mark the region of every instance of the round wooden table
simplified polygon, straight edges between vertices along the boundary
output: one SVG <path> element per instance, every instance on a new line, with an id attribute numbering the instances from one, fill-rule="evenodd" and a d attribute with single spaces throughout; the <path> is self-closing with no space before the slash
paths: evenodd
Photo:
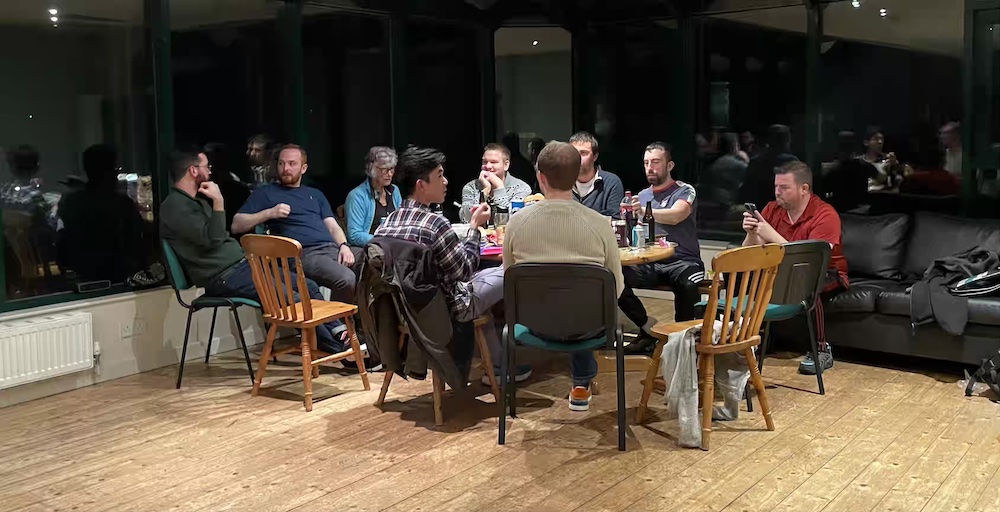
<path id="1" fill-rule="evenodd" d="M 629 248 L 619 248 L 622 266 L 631 266 L 656 262 L 667 259 L 673 256 L 675 252 L 674 248 L 671 244 L 665 247 L 657 245 L 647 246 L 641 249 Z"/>

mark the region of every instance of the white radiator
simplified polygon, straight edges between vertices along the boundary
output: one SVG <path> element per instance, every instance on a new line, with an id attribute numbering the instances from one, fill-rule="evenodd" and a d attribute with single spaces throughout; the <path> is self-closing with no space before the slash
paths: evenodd
<path id="1" fill-rule="evenodd" d="M 82 312 L 38 316 L 0 323 L 0 389 L 7 388 L 93 368 L 94 364 L 94 349 L 91 313 Z"/>

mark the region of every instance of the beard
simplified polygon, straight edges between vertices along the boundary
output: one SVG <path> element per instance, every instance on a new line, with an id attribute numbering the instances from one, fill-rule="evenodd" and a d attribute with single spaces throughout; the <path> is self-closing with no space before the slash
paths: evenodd
<path id="1" fill-rule="evenodd" d="M 647 174 L 647 180 L 649 184 L 655 187 L 661 185 L 667 181 L 665 173 L 662 175 L 658 173 L 652 174 Z"/>
<path id="2" fill-rule="evenodd" d="M 279 175 L 280 184 L 287 185 L 294 185 L 300 181 L 301 174 L 297 175 L 289 174 L 283 174 Z"/>

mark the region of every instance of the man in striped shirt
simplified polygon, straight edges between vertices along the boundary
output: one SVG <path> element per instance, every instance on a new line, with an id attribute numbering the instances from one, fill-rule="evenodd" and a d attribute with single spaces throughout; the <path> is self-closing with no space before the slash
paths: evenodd
<path id="1" fill-rule="evenodd" d="M 397 182 L 405 198 L 398 209 L 389 215 L 373 235 L 402 239 L 427 246 L 431 249 L 436 263 L 436 270 L 453 318 L 460 322 L 469 322 L 486 313 L 503 298 L 503 267 L 498 267 L 477 271 L 480 259 L 480 227 L 489 222 L 491 211 L 487 204 L 481 204 L 473 210 L 468 231 L 461 239 L 446 218 L 431 211 L 430 204 L 445 202 L 448 182 L 444 175 L 445 156 L 436 149 L 411 147 L 399 156 L 396 170 Z M 499 363 L 502 352 L 498 334 L 494 329 L 486 329 L 486 338 L 493 360 Z M 526 379 L 530 374 L 530 368 L 524 376 L 519 370 L 517 380 Z"/>

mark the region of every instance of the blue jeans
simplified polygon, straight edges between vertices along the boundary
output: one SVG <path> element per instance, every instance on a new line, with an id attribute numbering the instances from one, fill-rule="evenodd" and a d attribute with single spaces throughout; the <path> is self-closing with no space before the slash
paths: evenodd
<path id="1" fill-rule="evenodd" d="M 260 301 L 258 294 L 252 279 L 251 269 L 247 260 L 243 260 L 225 270 L 206 284 L 205 288 L 208 295 L 220 297 L 240 297 Z M 316 327 L 317 342 L 321 349 L 328 352 L 339 352 L 344 350 L 345 344 L 335 335 L 344 331 L 346 327 L 340 320 L 328 323 Z M 309 296 L 313 299 L 324 300 L 317 284 L 310 279 L 306 279 Z M 297 282 L 297 277 L 294 272 L 290 272 L 290 278 L 293 282 Z M 297 289 L 294 294 L 294 300 L 300 300 Z"/>
<path id="2" fill-rule="evenodd" d="M 574 352 L 570 353 L 570 363 L 573 386 L 588 387 L 597 374 L 598 370 L 597 362 L 594 351 L 590 350 Z"/>

